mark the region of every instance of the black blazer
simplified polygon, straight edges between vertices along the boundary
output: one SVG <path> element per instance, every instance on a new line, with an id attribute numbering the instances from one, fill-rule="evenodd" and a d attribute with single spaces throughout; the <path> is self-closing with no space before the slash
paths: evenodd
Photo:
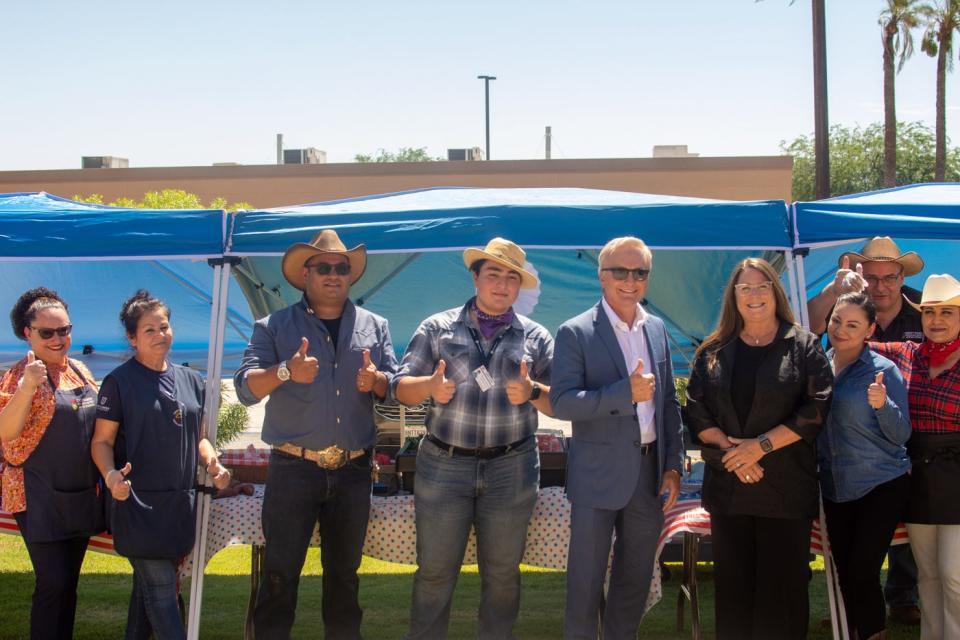
<path id="1" fill-rule="evenodd" d="M 687 391 L 687 410 L 691 432 L 695 435 L 710 427 L 718 427 L 729 436 L 752 439 L 782 423 L 799 435 L 801 440 L 764 456 L 759 463 L 765 473 L 760 483 L 742 484 L 734 473 L 725 471 L 719 460 L 721 454 L 704 449 L 704 458 L 708 461 L 703 484 L 703 504 L 710 513 L 750 515 L 781 518 L 814 518 L 818 513 L 818 486 L 815 443 L 830 406 L 833 380 L 832 370 L 817 336 L 802 328 L 783 323 L 756 371 L 755 396 L 746 424 L 740 424 L 731 396 L 732 374 L 738 337 L 720 347 L 718 365 L 711 371 L 707 368 L 705 354 L 694 361 Z"/>

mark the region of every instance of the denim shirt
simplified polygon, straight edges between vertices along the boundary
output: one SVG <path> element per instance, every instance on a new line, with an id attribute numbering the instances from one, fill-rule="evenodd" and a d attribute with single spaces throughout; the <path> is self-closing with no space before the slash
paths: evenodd
<path id="1" fill-rule="evenodd" d="M 302 336 L 309 340 L 307 354 L 318 359 L 319 369 L 313 383 L 305 384 L 288 380 L 275 389 L 267 401 L 261 439 L 276 446 L 286 442 L 311 449 L 322 449 L 335 444 L 349 451 L 373 446 L 377 438 L 373 413 L 374 393 L 357 391 L 356 382 L 357 372 L 362 367 L 363 349 L 369 349 L 371 361 L 387 378 L 388 386 L 397 370 L 397 362 L 386 320 L 347 301 L 342 316 L 336 350 L 323 322 L 310 312 L 303 298 L 297 303 L 259 320 L 255 324 L 251 341 L 244 353 L 241 365 L 234 376 L 237 398 L 245 405 L 256 404 L 259 400 L 250 390 L 247 380 L 248 371 L 268 368 L 293 357 L 299 348 Z"/>
<path id="2" fill-rule="evenodd" d="M 823 497 L 834 502 L 848 502 L 862 497 L 879 485 L 894 479 L 909 471 L 911 465 L 904 446 L 911 433 L 906 386 L 899 370 L 890 360 L 865 347 L 858 359 L 849 365 L 836 376 L 833 391 L 833 401 L 825 427 L 818 438 L 819 472 Z M 867 401 L 867 389 L 882 370 L 887 394 L 886 405 L 876 411 Z M 834 352 L 831 348 L 827 355 L 832 358 Z"/>

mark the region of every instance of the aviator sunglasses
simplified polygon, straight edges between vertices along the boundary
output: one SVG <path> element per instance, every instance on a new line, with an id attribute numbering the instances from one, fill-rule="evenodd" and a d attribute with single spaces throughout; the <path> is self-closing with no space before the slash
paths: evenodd
<path id="1" fill-rule="evenodd" d="M 633 279 L 637 281 L 647 281 L 650 271 L 651 270 L 642 268 L 630 269 L 622 267 L 611 267 L 609 268 L 603 268 L 602 271 L 609 272 L 614 279 L 620 281 L 626 280 L 629 274 L 633 274 Z"/>
<path id="2" fill-rule="evenodd" d="M 341 262 L 333 264 L 323 262 L 307 265 L 307 267 L 314 270 L 318 275 L 328 275 L 332 272 L 339 276 L 344 276 L 349 275 L 351 271 L 351 267 L 349 262 Z"/>
<path id="3" fill-rule="evenodd" d="M 37 332 L 42 339 L 47 340 L 51 339 L 55 334 L 61 337 L 65 337 L 71 334 L 72 328 L 72 323 L 58 328 L 46 328 L 30 327 L 31 330 Z"/>

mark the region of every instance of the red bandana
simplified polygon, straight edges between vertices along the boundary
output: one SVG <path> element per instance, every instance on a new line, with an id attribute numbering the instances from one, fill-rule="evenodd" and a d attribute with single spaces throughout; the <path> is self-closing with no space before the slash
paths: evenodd
<path id="1" fill-rule="evenodd" d="M 946 343 L 935 343 L 928 340 L 923 342 L 919 349 L 920 354 L 925 356 L 929 359 L 931 367 L 938 367 L 943 365 L 951 354 L 960 348 L 960 338 L 958 338 Z"/>

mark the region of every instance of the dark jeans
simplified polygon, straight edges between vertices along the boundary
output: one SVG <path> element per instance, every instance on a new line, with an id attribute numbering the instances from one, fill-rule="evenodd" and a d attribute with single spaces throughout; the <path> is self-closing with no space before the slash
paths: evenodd
<path id="1" fill-rule="evenodd" d="M 909 476 L 905 474 L 897 478 L 879 485 L 863 497 L 849 502 L 837 503 L 824 499 L 823 503 L 827 522 L 827 531 L 844 601 L 850 633 L 856 632 L 860 638 L 867 639 L 885 629 L 886 611 L 880 584 L 880 571 L 884 558 L 908 497 Z"/>
<path id="2" fill-rule="evenodd" d="M 35 580 L 30 617 L 30 636 L 32 640 L 48 639 L 69 640 L 73 637 L 73 631 L 77 600 L 77 588 L 81 567 L 88 544 L 89 538 L 84 537 L 45 543 L 25 542 L 35 575 Z M 25 512 L 13 514 L 20 528 L 24 531 Z"/>
<path id="3" fill-rule="evenodd" d="M 177 563 L 168 559 L 127 558 L 133 568 L 133 586 L 128 611 L 128 617 L 125 640 L 146 640 L 152 637 L 156 640 L 184 640 L 186 636 L 185 630 L 179 607 L 177 589 Z"/>
<path id="4" fill-rule="evenodd" d="M 714 559 L 716 638 L 720 640 L 763 640 L 806 639 L 809 623 L 809 549 L 811 520 L 768 518 L 754 516 L 711 514 L 712 543 Z"/>
<path id="5" fill-rule="evenodd" d="M 289 639 L 296 612 L 300 575 L 315 525 L 319 522 L 321 541 L 322 589 L 322 614 L 326 639 L 359 639 L 362 613 L 359 603 L 359 580 L 357 576 L 369 518 L 371 486 L 370 457 L 363 456 L 334 471 L 323 470 L 313 462 L 273 452 L 269 464 L 262 513 L 262 525 L 265 538 L 263 573 L 254 614 L 255 635 L 258 640 Z"/>
<path id="6" fill-rule="evenodd" d="M 917 582 L 918 578 L 918 570 L 910 544 L 890 545 L 888 553 L 888 569 L 884 591 L 884 595 L 887 605 L 892 608 L 915 606 L 919 603 Z"/>
<path id="7" fill-rule="evenodd" d="M 408 640 L 437 640 L 447 638 L 452 598 L 460 571 L 471 527 L 475 529 L 481 588 L 477 636 L 485 640 L 507 640 L 513 638 L 513 628 L 519 612 L 521 589 L 520 562 L 524 554 L 528 526 L 538 495 L 539 460 L 534 438 L 506 454 L 489 460 L 451 456 L 426 439 L 422 441 L 418 452 L 415 491 L 418 566 L 414 579 Z"/>

